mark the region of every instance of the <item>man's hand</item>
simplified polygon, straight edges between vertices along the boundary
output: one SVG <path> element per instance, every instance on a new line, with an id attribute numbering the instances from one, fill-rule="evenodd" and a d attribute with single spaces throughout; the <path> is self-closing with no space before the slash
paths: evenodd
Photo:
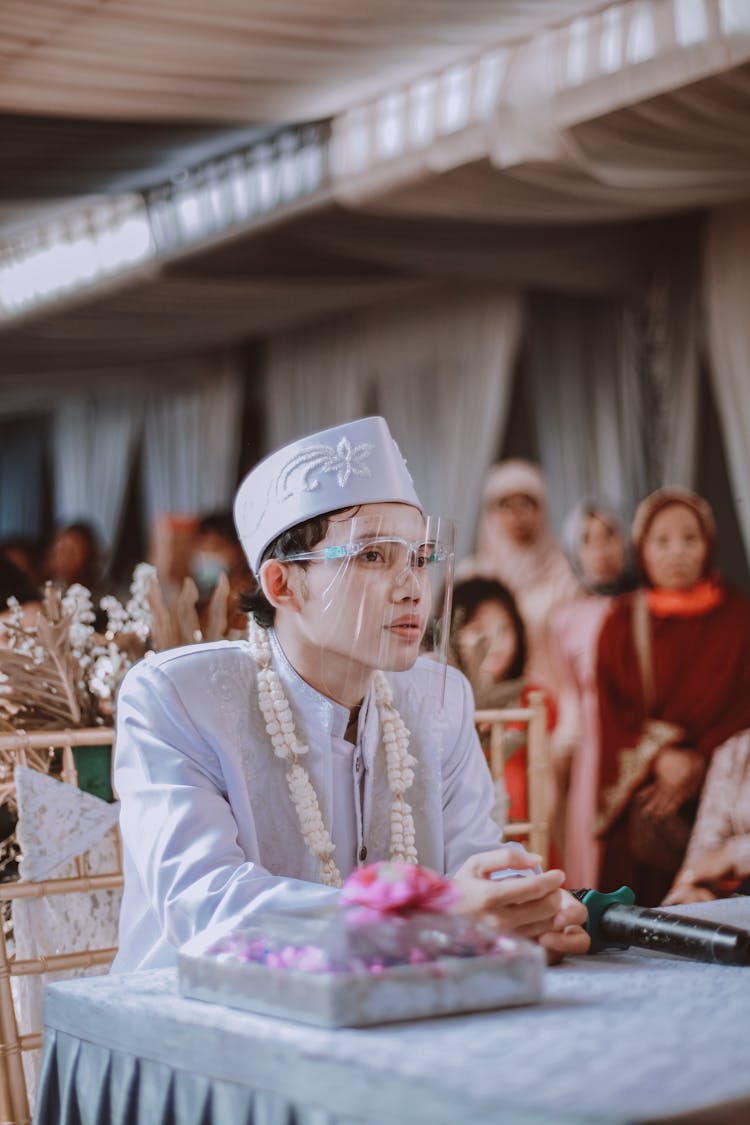
<path id="1" fill-rule="evenodd" d="M 462 895 L 456 909 L 476 915 L 489 914 L 497 918 L 503 928 L 525 937 L 537 940 L 547 951 L 550 959 L 569 954 L 586 953 L 590 943 L 589 935 L 582 928 L 587 918 L 587 908 L 562 888 L 565 873 L 555 869 L 539 874 L 495 880 L 491 877 L 493 872 L 511 868 L 533 871 L 541 862 L 541 857 L 511 845 L 469 858 L 454 876 L 454 882 Z"/>

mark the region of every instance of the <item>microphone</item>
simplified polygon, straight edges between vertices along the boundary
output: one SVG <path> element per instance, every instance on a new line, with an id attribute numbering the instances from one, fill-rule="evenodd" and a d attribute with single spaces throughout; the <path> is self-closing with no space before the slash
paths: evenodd
<path id="1" fill-rule="evenodd" d="M 592 889 L 581 889 L 570 892 L 588 908 L 587 930 L 591 939 L 590 954 L 607 949 L 625 949 L 631 946 L 710 963 L 739 966 L 750 966 L 750 931 L 725 924 L 720 924 L 693 917 L 634 905 L 635 895 L 629 887 L 624 886 L 609 895 Z"/>

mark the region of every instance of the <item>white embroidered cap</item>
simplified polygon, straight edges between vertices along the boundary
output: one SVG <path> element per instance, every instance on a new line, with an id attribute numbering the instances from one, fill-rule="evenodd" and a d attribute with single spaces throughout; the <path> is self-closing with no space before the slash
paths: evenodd
<path id="1" fill-rule="evenodd" d="M 257 576 L 265 548 L 283 532 L 308 519 L 344 508 L 374 503 L 395 502 L 422 508 L 404 460 L 383 417 L 368 417 L 342 424 L 297 440 L 271 454 L 253 468 L 240 485 L 234 504 L 234 516 L 238 534 L 251 567 Z"/>

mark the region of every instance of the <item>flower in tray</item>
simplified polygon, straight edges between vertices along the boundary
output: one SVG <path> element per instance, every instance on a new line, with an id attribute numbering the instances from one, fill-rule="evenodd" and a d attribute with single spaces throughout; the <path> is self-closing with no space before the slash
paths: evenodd
<path id="1" fill-rule="evenodd" d="M 438 913 L 446 912 L 458 899 L 458 892 L 453 884 L 430 869 L 414 864 L 383 861 L 355 869 L 345 880 L 341 893 L 342 904 L 363 907 L 377 914 L 401 914 L 419 911 Z"/>

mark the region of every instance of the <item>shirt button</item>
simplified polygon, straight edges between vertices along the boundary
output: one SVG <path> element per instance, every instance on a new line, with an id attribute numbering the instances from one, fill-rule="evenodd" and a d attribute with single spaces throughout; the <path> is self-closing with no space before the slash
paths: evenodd
<path id="1" fill-rule="evenodd" d="M 364 862 L 367 857 L 367 848 L 363 845 L 360 849 L 359 854 L 359 858 L 358 856 L 360 862 Z"/>
<path id="2" fill-rule="evenodd" d="M 358 757 L 355 762 L 355 771 L 358 775 L 361 769 L 361 759 Z"/>

